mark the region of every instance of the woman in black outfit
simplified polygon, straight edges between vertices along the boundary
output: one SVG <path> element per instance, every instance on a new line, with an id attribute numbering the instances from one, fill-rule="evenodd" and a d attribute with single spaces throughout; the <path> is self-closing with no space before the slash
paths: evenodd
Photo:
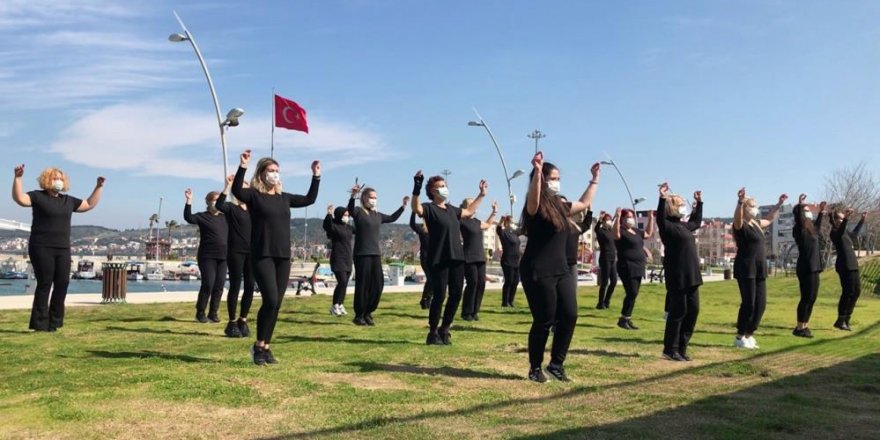
<path id="1" fill-rule="evenodd" d="M 334 316 L 342 316 L 347 314 L 344 305 L 347 287 L 352 271 L 352 251 L 353 229 L 349 224 L 350 216 L 346 208 L 338 207 L 334 209 L 333 205 L 328 205 L 327 214 L 323 222 L 323 227 L 331 244 L 330 266 L 337 283 L 334 290 L 330 314 Z"/>
<path id="2" fill-rule="evenodd" d="M 245 150 L 240 157 L 240 165 L 235 176 L 232 187 L 232 194 L 248 206 L 252 221 L 251 254 L 256 281 L 262 298 L 262 303 L 257 316 L 257 339 L 251 350 L 253 362 L 258 365 L 278 363 L 270 349 L 270 344 L 285 291 L 289 282 L 291 259 L 290 244 L 290 208 L 303 207 L 313 204 L 317 196 L 320 183 L 320 163 L 315 161 L 311 163 L 312 177 L 308 193 L 304 196 L 282 192 L 282 188 L 278 163 L 270 158 L 264 158 L 259 161 L 251 181 L 250 189 L 242 186 L 251 154 L 251 150 Z"/>
<path id="3" fill-rule="evenodd" d="M 96 186 L 86 201 L 65 194 L 69 189 L 68 176 L 57 168 L 46 168 L 37 180 L 41 189 L 24 193 L 22 186 L 25 165 L 15 166 L 12 190 L 13 201 L 20 206 L 32 208 L 32 222 L 28 245 L 28 253 L 37 282 L 29 325 L 31 330 L 53 332 L 62 327 L 65 309 L 64 304 L 69 284 L 71 264 L 70 237 L 72 212 L 83 213 L 91 210 L 99 203 L 105 179 L 98 176 Z"/>
<path id="4" fill-rule="evenodd" d="M 800 194 L 798 203 L 793 210 L 794 223 L 793 234 L 798 250 L 798 257 L 796 265 L 796 271 L 799 283 L 801 297 L 797 307 L 797 324 L 793 332 L 793 336 L 811 338 L 812 334 L 809 328 L 809 321 L 818 293 L 820 275 L 822 268 L 820 255 L 819 234 L 826 203 L 822 202 L 819 206 L 819 213 L 814 217 L 811 207 L 805 204 L 806 194 Z"/>
<path id="5" fill-rule="evenodd" d="M 533 169 L 530 175 L 531 180 L 522 217 L 521 226 L 528 239 L 520 266 L 523 287 L 533 318 L 528 340 L 528 346 L 530 367 L 528 377 L 532 381 L 543 383 L 547 380 L 542 370 L 545 347 L 551 328 L 555 326 L 550 362 L 546 371 L 559 381 L 569 381 L 563 366 L 577 321 L 577 297 L 576 285 L 568 260 L 567 245 L 571 240 L 570 216 L 586 210 L 591 203 L 597 187 L 600 170 L 598 162 L 591 167 L 592 180 L 580 199 L 569 204 L 560 197 L 560 170 L 553 165 L 544 162 L 543 153 L 537 152 L 532 161 Z"/>
<path id="6" fill-rule="evenodd" d="M 701 226 L 703 205 L 701 191 L 697 191 L 693 194 L 697 205 L 686 223 L 682 220 L 687 216 L 687 202 L 680 196 L 668 194 L 668 183 L 662 183 L 659 189 L 660 194 L 657 211 L 656 220 L 661 240 L 665 248 L 664 257 L 665 281 L 669 306 L 664 337 L 663 358 L 675 361 L 689 361 L 687 347 L 694 330 L 699 312 L 699 286 L 703 283 L 700 271 L 700 264 L 694 234 Z"/>
<path id="7" fill-rule="evenodd" d="M 594 228 L 595 236 L 600 248 L 598 280 L 599 287 L 597 309 L 606 309 L 610 307 L 610 301 L 618 280 L 615 266 L 617 258 L 616 249 L 613 231 L 615 218 L 614 220 L 610 214 L 604 212 L 600 212 L 599 219 Z"/>
<path id="8" fill-rule="evenodd" d="M 832 228 L 830 234 L 831 240 L 836 250 L 837 256 L 835 263 L 835 268 L 839 277 L 842 290 L 838 306 L 838 318 L 833 327 L 843 330 L 851 331 L 850 320 L 861 291 L 860 276 L 858 263 L 853 246 L 853 241 L 859 234 L 864 224 L 867 214 L 862 212 L 860 221 L 852 231 L 847 230 L 848 221 L 854 211 L 851 209 L 837 210 L 832 218 Z"/>
<path id="9" fill-rule="evenodd" d="M 379 235 L 381 224 L 395 222 L 400 216 L 409 200 L 405 197 L 402 205 L 390 216 L 378 211 L 377 192 L 373 189 L 355 185 L 351 191 L 351 197 L 348 203 L 348 213 L 354 220 L 354 251 L 355 281 L 354 302 L 355 316 L 353 323 L 360 326 L 375 325 L 372 314 L 377 308 L 380 301 L 384 286 Z M 360 198 L 361 208 L 355 208 L 355 198 L 358 192 L 362 192 Z"/>
<path id="10" fill-rule="evenodd" d="M 733 221 L 733 234 L 737 247 L 737 251 L 734 261 L 734 276 L 737 280 L 742 300 L 737 319 L 737 333 L 733 344 L 738 348 L 755 349 L 759 347 L 753 335 L 758 328 L 766 307 L 766 288 L 767 268 L 764 229 L 771 225 L 781 207 L 787 199 L 787 194 L 780 195 L 778 202 L 765 218 L 759 219 L 756 199 L 746 196 L 745 187 L 738 191 L 738 202 Z"/>
<path id="11" fill-rule="evenodd" d="M 196 321 L 203 323 L 210 321 L 215 323 L 220 322 L 218 313 L 227 271 L 226 261 L 227 255 L 228 224 L 226 219 L 215 205 L 220 193 L 216 191 L 210 191 L 205 198 L 208 210 L 192 215 L 192 190 L 188 188 L 185 192 L 186 201 L 183 217 L 186 222 L 197 225 L 199 230 L 199 244 L 197 254 L 197 260 L 201 274 L 201 282 L 196 305 Z M 205 311 L 210 298 L 210 305 L 209 314 L 205 317 Z"/>
<path id="12" fill-rule="evenodd" d="M 421 204 L 418 197 L 425 179 L 420 170 L 414 177 L 412 208 L 415 213 L 423 218 L 429 232 L 429 242 L 427 259 L 430 269 L 429 279 L 433 284 L 433 295 L 431 301 L 429 315 L 429 332 L 426 339 L 426 345 L 451 345 L 451 334 L 449 330 L 461 301 L 464 273 L 464 252 L 461 239 L 460 220 L 472 217 L 478 208 L 487 191 L 488 186 L 486 180 L 480 180 L 480 193 L 466 209 L 460 209 L 448 203 L 449 195 L 445 180 L 440 176 L 432 176 L 425 186 L 425 193 L 432 202 Z M 444 304 L 447 294 L 447 287 L 449 296 L 444 309 Z"/>
<path id="13" fill-rule="evenodd" d="M 617 323 L 618 327 L 629 330 L 635 330 L 639 329 L 633 323 L 631 318 L 635 303 L 639 293 L 641 282 L 644 277 L 648 254 L 644 246 L 644 240 L 650 238 L 654 231 L 654 213 L 649 211 L 649 222 L 645 230 L 637 228 L 635 214 L 633 210 L 622 210 L 618 207 L 614 231 L 615 245 L 618 257 L 617 270 L 625 292 L 621 315 Z"/>
<path id="14" fill-rule="evenodd" d="M 250 332 L 247 322 L 247 318 L 252 303 L 254 290 L 254 278 L 250 255 L 251 221 L 246 205 L 234 198 L 231 203 L 226 201 L 235 175 L 228 175 L 227 180 L 227 186 L 217 199 L 216 204 L 217 209 L 224 214 L 228 225 L 227 256 L 227 262 L 229 277 L 229 290 L 227 294 L 227 306 L 229 321 L 224 332 L 229 337 L 250 337 Z M 244 283 L 240 312 L 237 316 L 238 300 L 238 294 L 243 281 Z"/>
<path id="15" fill-rule="evenodd" d="M 414 210 L 411 214 L 409 224 L 411 229 L 417 234 L 419 241 L 419 258 L 421 267 L 426 279 L 419 305 L 423 311 L 429 308 L 432 295 L 432 284 L 430 278 L 430 266 L 428 263 L 428 245 L 429 241 L 427 227 L 423 224 L 416 223 L 416 214 Z"/>
<path id="16" fill-rule="evenodd" d="M 500 260 L 504 278 L 502 289 L 502 307 L 514 307 L 514 300 L 517 288 L 520 280 L 519 273 L 519 263 L 521 255 L 519 235 L 512 229 L 512 216 L 503 216 L 500 222 L 496 228 L 496 234 L 501 244 L 502 249 L 501 262 Z"/>
<path id="17" fill-rule="evenodd" d="M 479 321 L 478 315 L 484 294 L 486 281 L 486 259 L 483 242 L 483 231 L 492 227 L 494 223 L 494 218 L 497 212 L 497 202 L 493 201 L 492 206 L 492 211 L 485 223 L 474 217 L 460 220 L 460 228 L 463 245 L 465 264 L 465 283 L 462 306 L 462 319 L 466 321 Z M 464 200 L 460 206 L 461 209 L 467 209 L 474 199 L 469 198 Z"/>

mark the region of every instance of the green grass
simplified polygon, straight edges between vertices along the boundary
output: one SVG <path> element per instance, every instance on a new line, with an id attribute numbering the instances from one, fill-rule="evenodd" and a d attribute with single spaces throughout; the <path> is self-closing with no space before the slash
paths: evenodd
<path id="1" fill-rule="evenodd" d="M 580 290 L 580 319 L 566 367 L 576 383 L 533 384 L 523 379 L 527 370 L 526 340 L 531 318 L 520 291 L 517 310 L 500 309 L 499 292 L 487 292 L 480 322 L 457 322 L 452 347 L 425 346 L 426 320 L 416 294 L 387 294 L 375 316 L 378 326 L 364 329 L 327 313 L 329 296 L 286 300 L 272 347 L 281 364 L 263 368 L 252 366 L 247 351 L 251 340 L 222 338 L 223 324 L 197 324 L 192 304 L 114 305 L 68 309 L 65 328 L 54 334 L 26 332 L 28 311 L 0 311 L 0 438 L 503 438 L 850 438 L 876 438 L 880 420 L 880 300 L 866 292 L 860 300 L 850 333 L 833 330 L 839 286 L 833 273 L 825 274 L 812 321 L 816 338 L 807 340 L 791 336 L 798 296 L 795 278 L 770 280 L 768 308 L 758 338 L 762 349 L 742 352 L 731 348 L 739 296 L 734 282 L 710 283 L 701 289 L 702 309 L 690 352 L 695 362 L 674 363 L 661 360 L 663 290 L 657 285 L 644 285 L 633 319 L 642 330 L 628 332 L 615 327 L 623 289 L 615 293 L 613 310 L 595 311 L 595 287 Z"/>

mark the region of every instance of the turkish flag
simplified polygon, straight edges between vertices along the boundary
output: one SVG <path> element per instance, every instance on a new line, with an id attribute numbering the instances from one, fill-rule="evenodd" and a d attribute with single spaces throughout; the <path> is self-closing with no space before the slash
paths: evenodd
<path id="1" fill-rule="evenodd" d="M 294 101 L 282 97 L 276 94 L 274 99 L 275 109 L 275 126 L 309 133 L 306 116 L 306 111 Z"/>

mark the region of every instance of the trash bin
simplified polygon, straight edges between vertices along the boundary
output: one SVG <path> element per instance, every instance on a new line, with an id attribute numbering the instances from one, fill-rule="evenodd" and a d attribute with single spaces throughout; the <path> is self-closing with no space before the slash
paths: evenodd
<path id="1" fill-rule="evenodd" d="M 725 280 L 730 280 L 732 276 L 732 274 L 731 269 L 724 269 L 723 274 L 724 281 Z"/>
<path id="2" fill-rule="evenodd" d="M 405 276 L 405 265 L 402 263 L 390 263 L 388 266 L 388 274 L 391 281 L 390 285 L 395 286 L 404 286 Z"/>
<path id="3" fill-rule="evenodd" d="M 102 282 L 102 303 L 108 303 L 125 302 L 127 290 L 127 263 L 123 262 L 104 262 L 102 266 L 103 281 Z"/>

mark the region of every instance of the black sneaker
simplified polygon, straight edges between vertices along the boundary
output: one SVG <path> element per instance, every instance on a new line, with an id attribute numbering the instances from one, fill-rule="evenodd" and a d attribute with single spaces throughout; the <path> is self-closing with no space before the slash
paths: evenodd
<path id="1" fill-rule="evenodd" d="M 437 332 L 429 332 L 426 339 L 426 345 L 442 345 L 442 342 Z"/>
<path id="2" fill-rule="evenodd" d="M 237 325 L 239 329 L 239 333 L 241 337 L 249 337 L 250 333 L 247 321 L 242 319 L 243 318 L 239 318 L 237 321 Z"/>
<path id="3" fill-rule="evenodd" d="M 372 316 L 370 315 L 366 315 L 363 319 L 368 326 L 375 326 L 375 323 Z"/>
<path id="4" fill-rule="evenodd" d="M 479 321 L 479 315 L 477 314 L 473 314 L 475 315 L 472 315 L 473 320 L 475 321 Z"/>
<path id="5" fill-rule="evenodd" d="M 833 327 L 837 328 L 841 330 L 849 331 L 851 330 L 849 326 L 847 324 L 844 319 L 840 318 L 834 323 Z"/>
<path id="6" fill-rule="evenodd" d="M 271 349 L 267 348 L 263 350 L 263 352 L 264 358 L 267 364 L 276 364 L 279 362 L 274 357 L 271 351 Z"/>
<path id="7" fill-rule="evenodd" d="M 610 307 L 610 302 L 608 302 L 606 301 L 603 306 L 604 309 L 609 309 Z"/>
<path id="8" fill-rule="evenodd" d="M 804 328 L 803 331 L 803 337 L 809 338 L 813 338 L 813 336 L 809 328 Z"/>
<path id="9" fill-rule="evenodd" d="M 555 365 L 551 363 L 547 367 L 546 369 L 549 374 L 556 379 L 562 382 L 571 382 L 571 380 L 566 374 L 563 365 Z"/>
<path id="10" fill-rule="evenodd" d="M 629 329 L 632 330 L 638 330 L 639 328 L 633 324 L 632 320 L 629 318 L 627 318 L 627 324 Z"/>
<path id="11" fill-rule="evenodd" d="M 604 304 L 602 303 L 598 303 L 596 307 L 597 310 L 601 310 L 606 308 Z"/>
<path id="12" fill-rule="evenodd" d="M 430 306 L 430 298 L 424 298 L 424 297 L 420 300 L 419 304 L 421 309 L 424 310 L 428 309 Z"/>
<path id="13" fill-rule="evenodd" d="M 450 345 L 452 344 L 451 339 L 451 333 L 447 330 L 440 330 L 438 333 L 440 340 L 440 342 L 444 345 Z"/>
<path id="14" fill-rule="evenodd" d="M 679 353 L 671 353 L 663 352 L 663 358 L 667 360 L 674 361 L 678 362 L 685 361 L 685 357 L 684 359 Z"/>
<path id="15" fill-rule="evenodd" d="M 631 329 L 630 328 L 628 324 L 628 322 L 626 318 L 619 318 L 617 325 L 618 327 L 627 330 Z"/>
<path id="16" fill-rule="evenodd" d="M 265 351 L 261 348 L 257 347 L 254 343 L 250 348 L 250 352 L 253 361 L 255 365 L 262 366 L 266 365 L 267 362 L 265 356 Z"/>
<path id="17" fill-rule="evenodd" d="M 224 331 L 224 332 L 227 337 L 233 338 L 237 338 L 241 337 L 241 334 L 238 325 L 235 321 L 229 321 Z"/>
<path id="18" fill-rule="evenodd" d="M 210 313 L 207 317 L 207 319 L 211 321 L 213 323 L 217 323 L 222 322 L 216 313 Z"/>
<path id="19" fill-rule="evenodd" d="M 208 318 L 206 316 L 203 312 L 197 312 L 196 317 L 195 315 L 195 320 L 200 323 L 206 323 L 208 322 Z"/>
<path id="20" fill-rule="evenodd" d="M 546 383 L 547 379 L 540 367 L 534 367 L 530 369 L 528 375 L 528 379 L 534 382 L 541 383 Z"/>
<path id="21" fill-rule="evenodd" d="M 683 353 L 679 353 L 679 355 L 683 361 L 687 361 L 688 362 L 692 361 L 692 360 L 687 354 Z"/>
<path id="22" fill-rule="evenodd" d="M 473 316 L 471 315 L 462 315 L 461 318 L 462 320 L 467 321 L 469 322 L 474 320 Z"/>
<path id="23" fill-rule="evenodd" d="M 368 325 L 364 318 L 360 316 L 356 316 L 353 320 L 352 322 L 356 325 L 360 326 L 364 326 Z"/>

